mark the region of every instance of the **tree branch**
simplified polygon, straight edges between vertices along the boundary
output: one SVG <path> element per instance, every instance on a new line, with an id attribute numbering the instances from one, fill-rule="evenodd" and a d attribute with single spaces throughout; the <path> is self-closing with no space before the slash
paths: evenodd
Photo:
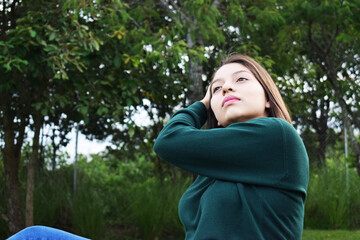
<path id="1" fill-rule="evenodd" d="M 21 153 L 21 149 L 23 144 L 24 137 L 26 124 L 26 119 L 24 115 L 22 115 L 20 121 L 21 121 L 20 123 L 19 132 L 16 141 L 15 150 L 17 157 L 19 157 Z"/>
<path id="2" fill-rule="evenodd" d="M 336 37 L 338 34 L 339 30 L 338 26 L 333 30 L 330 39 L 327 30 L 326 32 L 326 28 L 322 23 L 321 27 L 322 31 L 322 37 L 326 45 L 323 47 L 325 48 L 324 53 L 324 57 L 325 57 L 330 53 L 331 49 Z"/>
<path id="3" fill-rule="evenodd" d="M 7 223 L 9 222 L 9 219 L 7 215 L 0 211 L 0 215 L 3 220 Z"/>
<path id="4" fill-rule="evenodd" d="M 317 41 L 313 41 L 312 34 L 312 22 L 310 19 L 308 26 L 308 41 L 310 45 L 310 47 L 314 48 L 317 50 L 313 51 L 314 53 L 319 52 L 322 54 L 324 54 L 324 52 L 322 48 L 315 42 Z M 319 63 L 320 65 L 322 64 L 320 63 Z"/>

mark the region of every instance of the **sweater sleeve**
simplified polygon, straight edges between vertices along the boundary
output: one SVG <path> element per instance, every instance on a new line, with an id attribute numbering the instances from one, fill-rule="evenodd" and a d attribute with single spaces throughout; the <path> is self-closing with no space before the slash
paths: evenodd
<path id="1" fill-rule="evenodd" d="M 156 140 L 154 147 L 155 152 L 163 159 L 179 167 L 194 173 L 223 180 L 277 187 L 306 192 L 308 177 L 308 159 L 303 143 L 295 129 L 284 120 L 276 118 L 258 118 L 245 122 L 232 124 L 225 128 L 200 130 L 206 119 L 206 108 L 201 102 L 197 102 L 192 105 L 175 113 L 169 122 L 161 132 Z"/>

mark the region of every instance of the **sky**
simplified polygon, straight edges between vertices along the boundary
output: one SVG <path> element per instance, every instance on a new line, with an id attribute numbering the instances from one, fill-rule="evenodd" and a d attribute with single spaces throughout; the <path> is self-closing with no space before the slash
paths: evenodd
<path id="1" fill-rule="evenodd" d="M 90 154 L 98 153 L 104 151 L 106 147 L 111 145 L 110 138 L 103 141 L 94 140 L 90 141 L 91 140 L 86 139 L 85 135 L 79 134 L 78 145 L 78 154 L 82 154 L 86 156 L 90 156 Z M 149 116 L 145 110 L 139 107 L 135 109 L 133 109 L 135 113 L 131 116 L 136 125 L 141 126 L 146 126 L 151 124 L 151 120 Z M 70 156 L 68 163 L 72 163 L 74 161 L 75 157 L 76 135 L 75 127 L 68 136 L 70 140 L 69 144 L 64 148 L 64 151 L 68 152 Z M 143 105 L 147 105 L 151 104 L 147 100 L 143 100 Z"/>
<path id="2" fill-rule="evenodd" d="M 86 156 L 90 156 L 90 154 L 98 153 L 103 151 L 107 148 L 105 147 L 111 144 L 109 141 L 99 141 L 95 140 L 89 141 L 91 140 L 86 139 L 85 135 L 79 133 L 78 144 L 78 154 L 82 154 Z M 64 151 L 68 152 L 70 156 L 70 158 L 67 163 L 71 163 L 74 162 L 75 158 L 76 137 L 76 132 L 74 128 L 72 131 L 68 136 L 70 140 L 69 144 L 64 148 Z"/>

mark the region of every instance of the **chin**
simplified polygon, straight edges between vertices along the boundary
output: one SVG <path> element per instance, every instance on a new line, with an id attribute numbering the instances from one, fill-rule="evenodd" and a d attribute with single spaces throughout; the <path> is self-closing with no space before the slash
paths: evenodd
<path id="1" fill-rule="evenodd" d="M 226 127 L 234 123 L 242 122 L 238 120 L 235 121 L 228 121 L 220 123 L 222 125 L 220 126 Z"/>

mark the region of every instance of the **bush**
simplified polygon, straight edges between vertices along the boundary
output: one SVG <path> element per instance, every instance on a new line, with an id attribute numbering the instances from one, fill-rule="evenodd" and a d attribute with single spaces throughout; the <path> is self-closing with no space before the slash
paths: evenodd
<path id="1" fill-rule="evenodd" d="M 102 197 L 103 198 L 107 196 L 99 196 L 97 191 L 95 191 L 91 188 L 85 188 L 77 193 L 74 199 L 72 207 L 72 224 L 75 232 L 82 236 L 87 237 L 93 239 L 99 239 L 105 232 L 106 221 L 105 216 L 105 210 Z"/>
<path id="2" fill-rule="evenodd" d="M 334 166 L 318 170 L 312 170 L 308 190 L 308 197 L 306 202 L 305 223 L 305 228 L 322 229 L 341 229 L 360 228 L 360 188 L 360 179 L 355 169 L 351 168 L 347 170 L 344 167 Z"/>
<path id="3" fill-rule="evenodd" d="M 132 216 L 134 223 L 138 228 L 141 235 L 142 239 L 152 239 L 161 237 L 170 232 L 174 235 L 185 237 L 184 232 L 178 217 L 178 210 L 177 205 L 183 192 L 184 192 L 189 184 L 189 180 L 181 178 L 172 181 L 159 179 L 154 177 L 146 180 L 145 182 L 134 184 L 130 189 L 129 195 L 133 202 L 130 206 Z"/>
<path id="4" fill-rule="evenodd" d="M 86 237 L 106 239 L 153 239 L 157 237 L 159 239 L 184 238 L 184 231 L 179 219 L 177 206 L 180 198 L 183 193 L 190 184 L 190 179 L 182 176 L 173 177 L 168 175 L 162 178 L 157 173 L 154 165 L 140 156 L 132 162 L 123 162 L 119 161 L 116 167 L 104 160 L 98 155 L 92 155 L 92 159 L 89 163 L 84 159 L 80 159 L 78 166 L 79 171 L 78 192 L 74 202 L 72 204 L 72 223 L 74 231 L 79 234 Z"/>

